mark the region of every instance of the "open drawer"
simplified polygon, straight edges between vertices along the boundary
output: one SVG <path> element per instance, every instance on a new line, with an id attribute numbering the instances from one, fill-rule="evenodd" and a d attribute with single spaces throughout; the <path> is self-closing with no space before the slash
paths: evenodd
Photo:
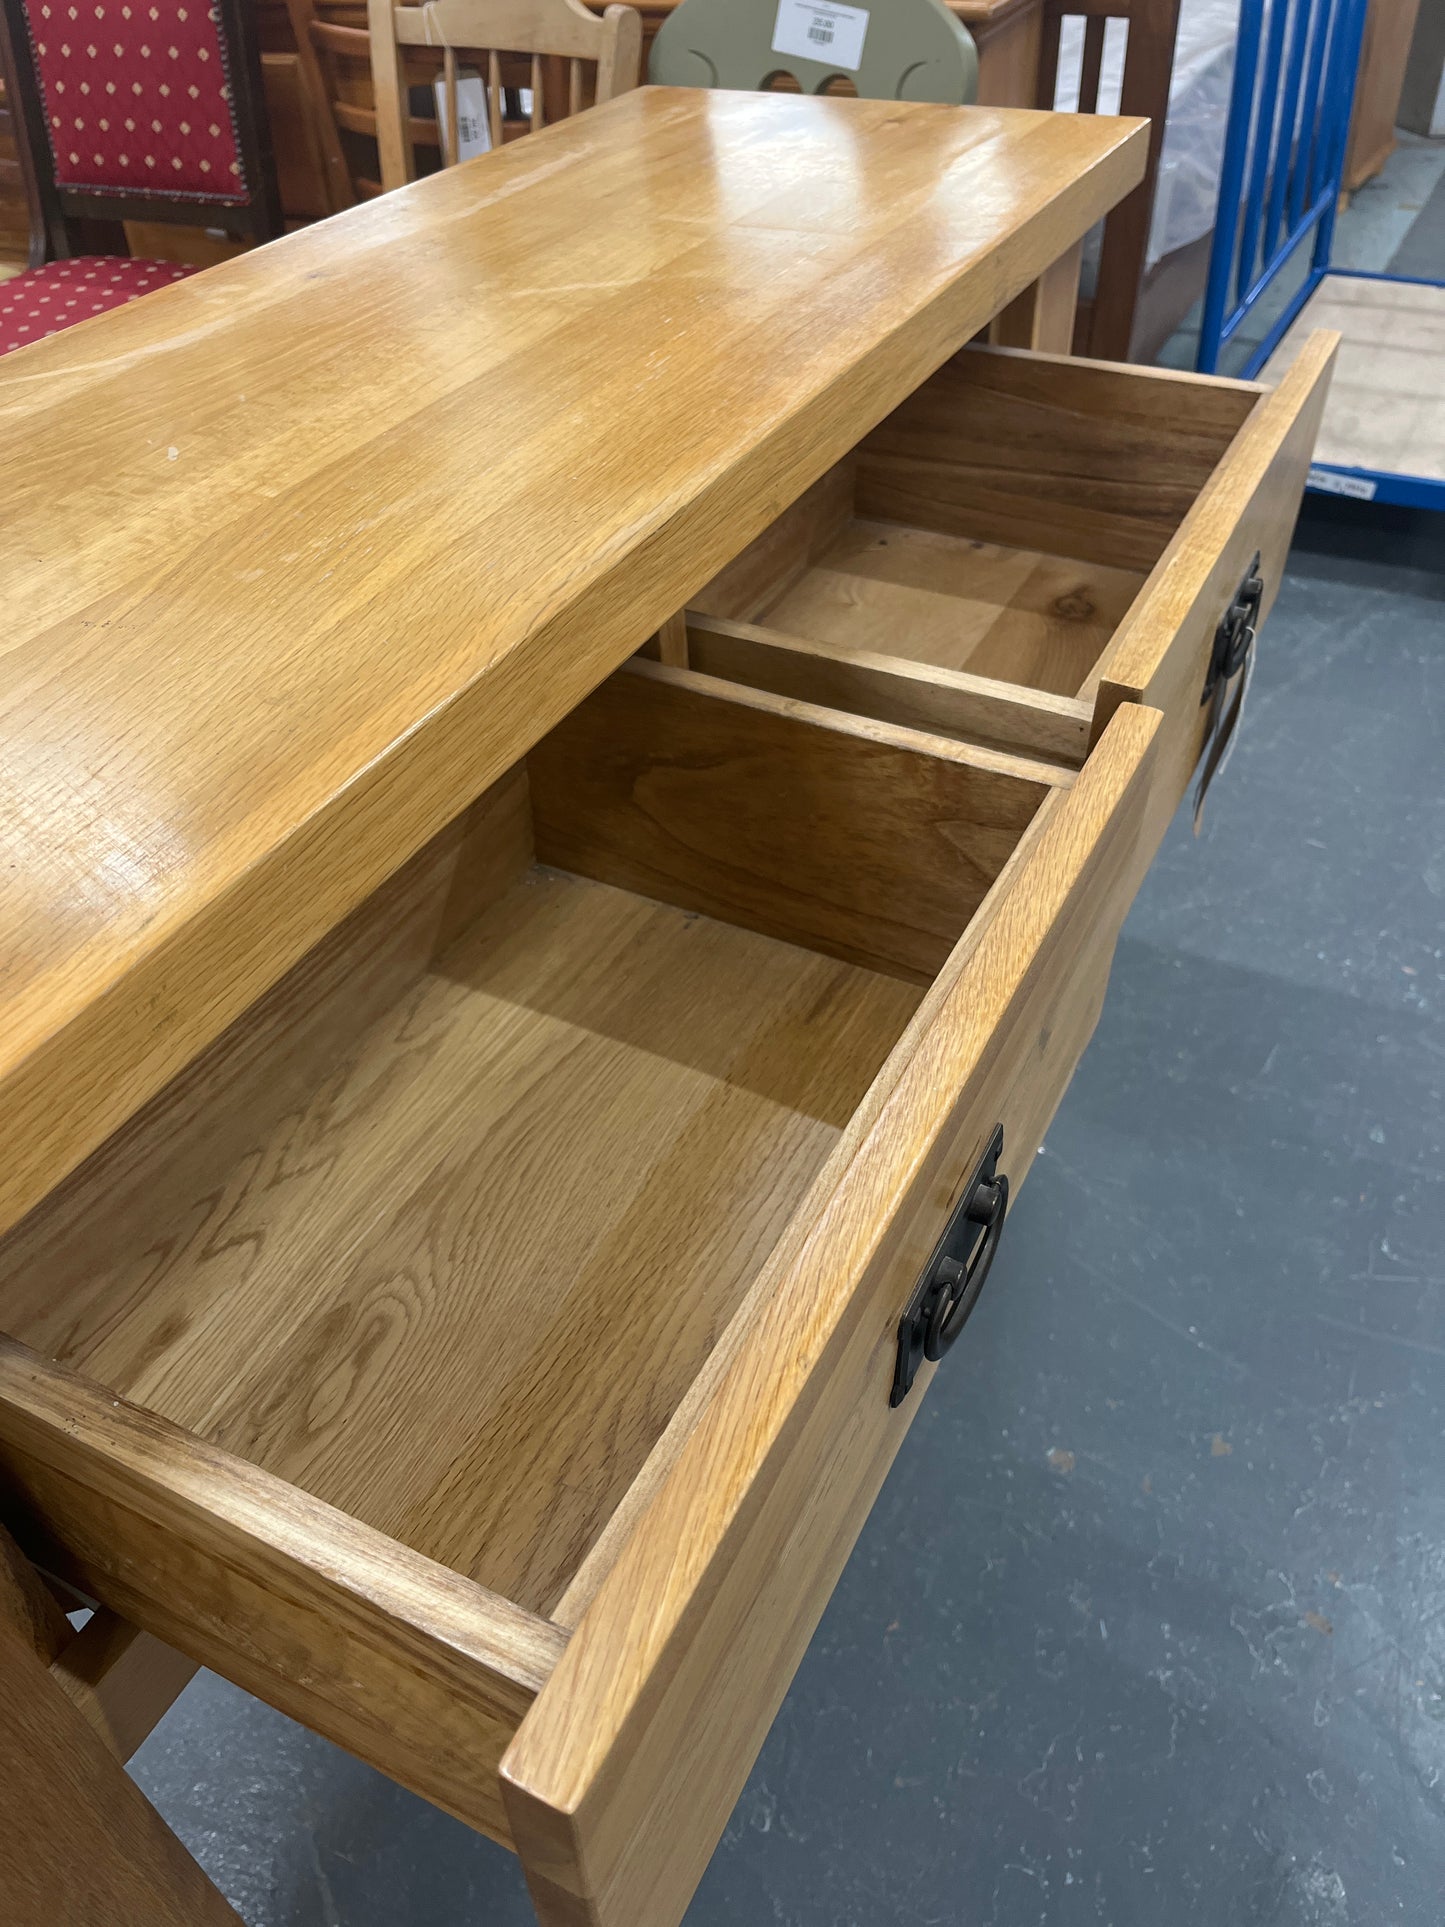
<path id="1" fill-rule="evenodd" d="M 1278 387 L 979 347 L 959 352 L 688 605 L 685 658 L 694 667 L 786 694 L 1078 765 L 1122 701 L 1142 701 L 1164 713 L 1150 831 L 1140 852 L 1146 864 L 1215 727 L 1222 738 L 1240 690 L 1215 657 L 1216 638 L 1246 583 L 1241 629 L 1257 627 L 1273 602 L 1300 502 L 1337 338 L 1318 333 Z"/>
<path id="2" fill-rule="evenodd" d="M 1081 772 L 639 662 L 617 673 L 331 934 L 0 1243 L 0 1452 L 8 1514 L 31 1554 L 106 1604 L 521 1852 L 544 1921 L 654 1927 L 678 1921 L 933 1367 L 898 1393 L 899 1323 L 925 1265 L 1000 1127 L 998 1171 L 1017 1187 L 1095 1022 L 1132 880 L 1158 715 L 1123 704 Z"/>

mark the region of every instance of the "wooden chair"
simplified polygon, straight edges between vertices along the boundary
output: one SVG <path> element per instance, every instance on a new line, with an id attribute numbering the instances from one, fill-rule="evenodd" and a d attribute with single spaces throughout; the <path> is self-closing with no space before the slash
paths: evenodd
<path id="1" fill-rule="evenodd" d="M 503 64 L 507 56 L 527 58 L 531 105 L 525 132 L 539 131 L 548 118 L 567 117 L 588 105 L 585 67 L 596 70 L 590 97 L 598 104 L 634 87 L 639 79 L 641 19 L 628 5 L 609 5 L 601 19 L 575 0 L 433 0 L 421 7 L 393 5 L 393 0 L 369 0 L 369 30 L 383 190 L 405 185 L 415 174 L 413 124 L 407 100 L 406 49 L 440 49 L 450 128 L 457 128 L 458 53 L 485 54 L 484 82 L 492 146 L 500 146 L 504 137 L 505 93 L 517 70 Z M 564 99 L 549 73 L 547 63 L 566 62 Z M 444 165 L 455 158 L 444 146 Z"/>
<path id="2" fill-rule="evenodd" d="M 0 285 L 0 353 L 7 353 L 197 270 L 128 255 L 126 221 L 215 227 L 246 240 L 264 241 L 282 232 L 282 217 L 261 95 L 259 59 L 239 0 L 218 0 L 214 6 L 163 0 L 141 9 L 122 0 L 89 0 L 83 29 L 73 28 L 47 0 L 0 0 L 12 58 L 14 91 L 10 104 L 35 185 L 45 262 Z"/>
<path id="3" fill-rule="evenodd" d="M 658 31 L 650 56 L 649 77 L 656 84 L 764 90 L 789 81 L 808 94 L 835 90 L 840 82 L 862 97 L 967 104 L 977 98 L 978 52 L 968 32 L 939 0 L 894 0 L 871 11 L 857 63 L 830 53 L 821 43 L 816 55 L 773 50 L 778 13 L 777 0 L 683 0 Z"/>
<path id="4" fill-rule="evenodd" d="M 365 0 L 342 6 L 328 4 L 324 16 L 310 0 L 285 0 L 297 51 L 307 83 L 313 119 L 324 156 L 335 210 L 382 193 L 371 69 L 371 37 L 365 25 Z M 437 145 L 436 122 L 413 120 L 413 147 Z"/>
<path id="5" fill-rule="evenodd" d="M 1112 210 L 1104 223 L 1098 271 L 1092 298 L 1079 304 L 1074 343 L 1077 354 L 1124 361 L 1131 357 L 1137 307 L 1145 268 L 1172 77 L 1180 0 L 1046 0 L 1036 105 L 1047 109 L 1055 105 L 1061 35 L 1066 17 L 1084 17 L 1083 58 L 1077 112 L 1097 112 L 1107 23 L 1111 19 L 1127 22 L 1119 114 L 1146 116 L 1151 122 L 1145 177 L 1139 186 Z"/>

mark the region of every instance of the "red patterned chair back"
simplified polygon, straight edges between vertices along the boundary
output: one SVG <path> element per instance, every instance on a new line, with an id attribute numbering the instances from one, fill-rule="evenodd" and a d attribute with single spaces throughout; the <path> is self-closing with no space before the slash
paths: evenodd
<path id="1" fill-rule="evenodd" d="M 114 250 L 119 221 L 167 221 L 209 227 L 263 241 L 283 231 L 262 96 L 258 52 L 242 11 L 245 0 L 3 0 L 17 83 L 19 117 L 32 153 L 51 253 L 61 257 L 98 247 Z"/>

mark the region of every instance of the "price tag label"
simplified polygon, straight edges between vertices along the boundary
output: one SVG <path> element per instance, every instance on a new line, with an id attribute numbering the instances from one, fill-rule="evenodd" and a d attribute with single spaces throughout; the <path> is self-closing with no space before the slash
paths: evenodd
<path id="1" fill-rule="evenodd" d="M 772 43 L 773 52 L 824 62 L 841 70 L 857 72 L 861 65 L 870 16 L 868 8 L 830 3 L 832 0 L 780 0 Z"/>
<path id="2" fill-rule="evenodd" d="M 457 104 L 460 139 L 457 158 L 463 162 L 489 151 L 491 144 L 486 88 L 480 74 L 473 70 L 460 68 L 457 79 Z M 444 77 L 438 77 L 435 83 L 436 116 L 439 129 L 449 138 L 450 130 Z"/>

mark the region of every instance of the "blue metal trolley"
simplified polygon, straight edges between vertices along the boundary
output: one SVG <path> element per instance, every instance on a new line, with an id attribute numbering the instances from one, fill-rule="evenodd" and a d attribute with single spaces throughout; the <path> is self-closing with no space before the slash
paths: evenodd
<path id="1" fill-rule="evenodd" d="M 1218 215 L 1203 306 L 1197 365 L 1201 370 L 1269 378 L 1290 359 L 1295 336 L 1314 326 L 1338 327 L 1343 336 L 1339 368 L 1309 486 L 1317 492 L 1445 510 L 1445 283 L 1333 268 L 1330 257 L 1368 0 L 1242 0 L 1232 99 L 1222 164 Z"/>

